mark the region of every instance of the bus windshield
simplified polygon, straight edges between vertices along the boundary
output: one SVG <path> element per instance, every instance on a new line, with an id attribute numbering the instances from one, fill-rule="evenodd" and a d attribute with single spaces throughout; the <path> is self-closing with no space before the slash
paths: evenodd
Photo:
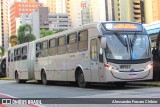
<path id="1" fill-rule="evenodd" d="M 107 40 L 106 47 L 105 51 L 107 59 L 120 60 L 135 60 L 151 58 L 151 53 L 149 39 L 147 35 L 135 34 L 127 34 L 123 33 L 123 34 L 114 33 L 112 34 L 106 35 Z"/>

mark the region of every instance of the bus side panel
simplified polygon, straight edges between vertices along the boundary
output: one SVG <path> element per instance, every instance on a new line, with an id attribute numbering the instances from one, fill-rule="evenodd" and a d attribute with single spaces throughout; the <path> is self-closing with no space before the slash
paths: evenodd
<path id="1" fill-rule="evenodd" d="M 90 82 L 91 80 L 90 66 L 89 53 L 88 51 L 83 51 L 85 52 L 80 52 L 68 54 L 67 59 L 67 65 L 68 77 L 68 81 L 75 81 L 75 73 L 76 69 L 78 66 L 82 68 L 85 78 L 85 82 L 86 81 Z"/>
<path id="2" fill-rule="evenodd" d="M 16 61 L 16 70 L 18 71 L 19 75 L 19 79 L 23 79 L 28 80 L 29 79 L 28 76 L 28 71 L 27 60 L 23 60 L 19 61 Z"/>
<path id="3" fill-rule="evenodd" d="M 28 61 L 29 59 L 28 60 L 29 56 L 28 52 L 27 54 L 27 59 L 22 59 L 22 47 L 28 46 L 27 47 L 27 51 L 29 46 L 28 43 L 24 43 L 26 44 L 21 44 L 21 45 L 17 47 L 17 49 L 20 48 L 21 50 L 21 55 L 20 53 L 21 59 L 20 57 L 19 61 L 15 61 L 15 65 L 16 63 L 15 68 L 16 66 L 15 70 L 17 70 L 19 74 L 19 79 L 29 80 L 27 79 L 29 79 L 28 70 Z"/>
<path id="4" fill-rule="evenodd" d="M 58 55 L 53 58 L 55 59 L 52 59 L 52 62 L 55 64 L 53 64 L 55 69 L 54 76 L 54 80 L 59 80 L 57 81 L 61 80 L 59 81 L 63 80 L 61 81 L 67 81 L 67 77 L 66 62 L 67 62 L 66 59 L 66 54 L 61 54 L 63 55 Z M 50 65 L 51 67 L 51 64 Z"/>

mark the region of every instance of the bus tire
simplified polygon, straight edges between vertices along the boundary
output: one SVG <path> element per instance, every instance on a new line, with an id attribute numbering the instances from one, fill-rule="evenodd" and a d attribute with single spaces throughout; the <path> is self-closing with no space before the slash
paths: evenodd
<path id="1" fill-rule="evenodd" d="M 48 85 L 47 76 L 46 78 L 46 74 L 43 70 L 41 76 L 43 86 L 44 85 Z"/>
<path id="2" fill-rule="evenodd" d="M 19 79 L 19 75 L 17 71 L 15 74 L 15 78 L 17 83 L 26 83 L 26 80 L 21 80 Z"/>
<path id="3" fill-rule="evenodd" d="M 87 82 L 85 82 L 84 74 L 83 74 L 82 70 L 79 70 L 78 75 L 78 83 L 79 87 L 84 88 L 88 87 L 87 86 Z"/>

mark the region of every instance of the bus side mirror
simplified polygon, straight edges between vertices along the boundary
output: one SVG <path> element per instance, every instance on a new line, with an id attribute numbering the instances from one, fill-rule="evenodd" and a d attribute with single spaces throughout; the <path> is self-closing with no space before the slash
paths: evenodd
<path id="1" fill-rule="evenodd" d="M 107 42 L 106 38 L 107 37 L 101 37 L 101 48 L 106 48 L 106 40 Z"/>

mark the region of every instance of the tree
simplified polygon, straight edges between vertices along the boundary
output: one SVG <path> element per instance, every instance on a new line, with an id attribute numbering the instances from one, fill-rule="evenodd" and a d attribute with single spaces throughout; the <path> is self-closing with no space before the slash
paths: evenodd
<path id="1" fill-rule="evenodd" d="M 4 49 L 1 45 L 0 48 L 0 56 L 3 57 L 5 52 L 4 53 Z"/>
<path id="2" fill-rule="evenodd" d="M 24 37 L 24 42 L 30 42 L 36 39 L 34 35 L 30 33 L 29 35 L 28 33 L 28 35 Z"/>
<path id="3" fill-rule="evenodd" d="M 42 29 L 40 35 L 41 33 L 41 38 L 47 36 L 51 36 L 49 35 L 55 34 L 59 32 L 62 32 L 64 30 L 50 30 L 46 31 L 45 29 Z"/>
<path id="4" fill-rule="evenodd" d="M 9 39 L 10 41 L 11 47 L 12 47 L 18 44 L 17 36 L 15 35 L 11 35 Z"/>
<path id="5" fill-rule="evenodd" d="M 20 26 L 18 30 L 18 40 L 19 44 L 25 43 L 26 42 L 30 42 L 36 39 L 34 35 L 32 33 L 32 27 L 30 25 L 26 24 L 21 26 Z"/>
<path id="6" fill-rule="evenodd" d="M 51 30 L 48 30 L 46 33 L 47 36 L 54 34 L 55 33 Z"/>
<path id="7" fill-rule="evenodd" d="M 44 29 L 42 29 L 40 33 L 41 37 L 41 38 L 46 36 L 47 34 L 46 35 L 46 30 Z"/>

